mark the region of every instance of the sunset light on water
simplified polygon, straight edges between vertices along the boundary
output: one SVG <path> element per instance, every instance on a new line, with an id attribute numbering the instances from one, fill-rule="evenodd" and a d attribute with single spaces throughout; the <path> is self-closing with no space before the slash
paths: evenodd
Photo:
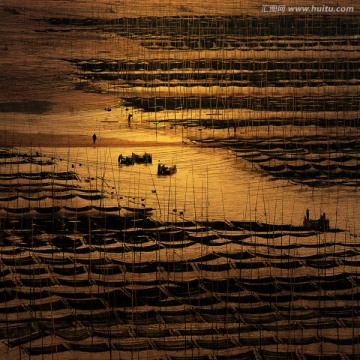
<path id="1" fill-rule="evenodd" d="M 0 340 L 0 359 L 164 359 L 171 360 L 290 359 L 358 359 L 360 353 L 359 270 L 359 94 L 359 9 L 348 1 L 315 4 L 309 1 L 274 4 L 261 2 L 213 1 L 208 4 L 198 1 L 42 1 L 6 0 L 0 7 L 0 62 L 2 66 L 0 95 Z"/>

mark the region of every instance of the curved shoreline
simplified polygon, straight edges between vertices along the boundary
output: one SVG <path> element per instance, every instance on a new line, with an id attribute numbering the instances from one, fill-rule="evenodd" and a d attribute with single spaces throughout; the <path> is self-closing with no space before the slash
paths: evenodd
<path id="1" fill-rule="evenodd" d="M 0 146 L 5 147 L 34 147 L 38 148 L 47 147 L 94 147 L 91 137 L 87 135 L 80 135 L 50 134 L 44 133 L 30 134 L 8 131 L 5 130 L 0 133 Z M 163 139 L 158 140 L 142 140 L 107 137 L 106 135 L 102 135 L 97 141 L 95 147 L 126 147 L 171 146 L 183 145 L 181 141 L 167 141 Z"/>

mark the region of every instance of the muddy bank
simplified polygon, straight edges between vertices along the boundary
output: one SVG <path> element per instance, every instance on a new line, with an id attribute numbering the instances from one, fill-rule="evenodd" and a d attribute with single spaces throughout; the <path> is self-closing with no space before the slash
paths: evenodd
<path id="1" fill-rule="evenodd" d="M 41 133 L 35 134 L 7 131 L 2 131 L 0 134 L 0 146 L 5 147 L 16 147 L 39 148 L 90 147 L 94 147 L 92 137 L 87 135 L 69 135 Z M 174 142 L 166 141 L 167 140 L 159 141 L 153 140 L 151 139 L 147 140 L 126 139 L 127 136 L 120 138 L 104 136 L 104 137 L 98 136 L 95 147 L 143 147 L 174 146 L 178 146 L 182 145 L 180 140 Z"/>

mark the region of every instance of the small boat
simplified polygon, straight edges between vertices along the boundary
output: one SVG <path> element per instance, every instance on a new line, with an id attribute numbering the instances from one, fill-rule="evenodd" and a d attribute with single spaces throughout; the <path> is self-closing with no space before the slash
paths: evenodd
<path id="1" fill-rule="evenodd" d="M 121 154 L 119 155 L 118 160 L 118 165 L 124 164 L 127 165 L 134 165 L 135 163 L 140 164 L 147 163 L 151 164 L 152 162 L 152 155 L 148 153 L 145 152 L 143 155 L 139 155 L 134 153 L 133 152 L 131 156 L 124 156 Z"/>
<path id="2" fill-rule="evenodd" d="M 134 158 L 135 163 L 147 163 L 151 164 L 152 162 L 152 155 L 148 153 L 145 152 L 143 155 L 139 155 L 134 153 L 132 153 L 132 157 Z"/>
<path id="3" fill-rule="evenodd" d="M 133 156 L 123 156 L 121 153 L 118 158 L 118 165 L 123 165 L 121 164 L 130 165 L 134 165 L 135 162 Z"/>
<path id="4" fill-rule="evenodd" d="M 159 162 L 158 167 L 157 175 L 171 175 L 175 173 L 176 173 L 177 170 L 176 165 L 173 165 L 169 167 L 164 165 Z"/>
<path id="5" fill-rule="evenodd" d="M 329 219 L 327 218 L 325 213 L 322 214 L 319 219 L 310 219 L 309 214 L 309 210 L 306 210 L 306 214 L 304 217 L 303 224 L 304 228 L 312 230 L 321 231 L 328 231 L 330 227 L 329 224 Z"/>

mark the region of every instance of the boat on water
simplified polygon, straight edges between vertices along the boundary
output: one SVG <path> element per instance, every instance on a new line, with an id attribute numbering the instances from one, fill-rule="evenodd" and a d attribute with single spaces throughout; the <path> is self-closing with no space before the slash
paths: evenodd
<path id="1" fill-rule="evenodd" d="M 152 162 L 152 155 L 148 153 L 145 152 L 143 155 L 139 155 L 133 152 L 131 155 L 132 156 L 124 156 L 121 154 L 119 155 L 118 160 L 118 165 L 125 164 L 125 165 L 144 164 L 151 164 Z"/>
<path id="2" fill-rule="evenodd" d="M 135 163 L 147 163 L 151 164 L 152 162 L 152 155 L 148 153 L 145 152 L 143 155 L 139 155 L 135 153 L 132 153 L 132 157 L 134 158 Z"/>
<path id="3" fill-rule="evenodd" d="M 157 173 L 159 175 L 171 175 L 177 172 L 177 168 L 175 164 L 171 166 L 167 166 L 159 162 L 158 164 L 158 168 Z"/>
<path id="4" fill-rule="evenodd" d="M 304 217 L 303 224 L 304 228 L 311 230 L 322 231 L 328 231 L 330 228 L 330 223 L 328 218 L 327 218 L 325 213 L 322 213 L 318 219 L 310 219 L 310 215 L 309 210 L 308 208 Z"/>

